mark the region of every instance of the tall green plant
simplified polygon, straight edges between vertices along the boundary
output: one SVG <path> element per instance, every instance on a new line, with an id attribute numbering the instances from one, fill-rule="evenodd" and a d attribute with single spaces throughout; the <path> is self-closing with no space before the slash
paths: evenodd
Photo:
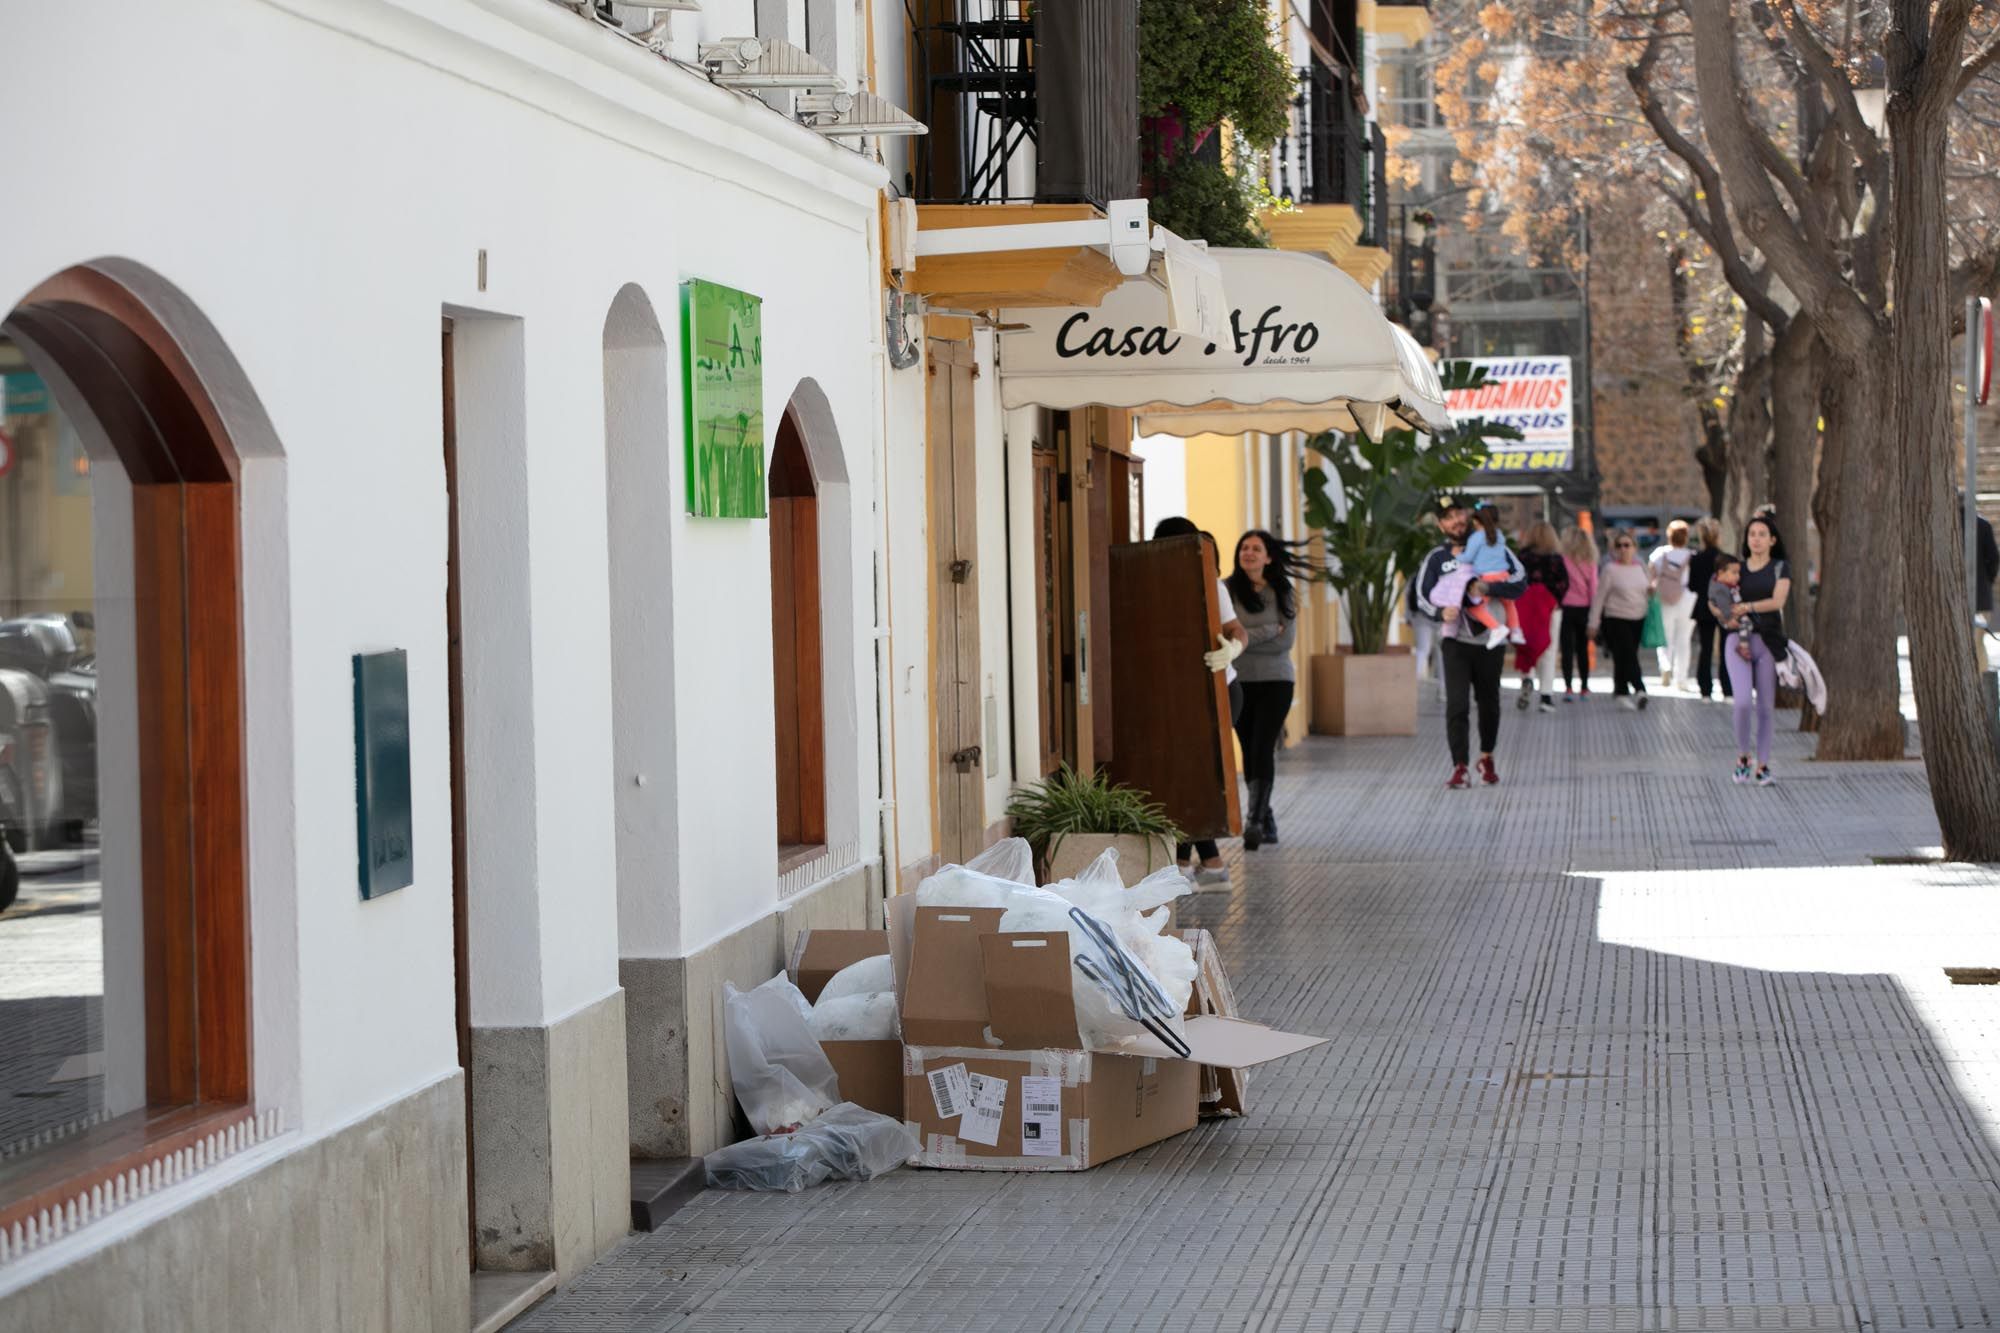
<path id="1" fill-rule="evenodd" d="M 1289 128 L 1288 108 L 1297 91 L 1296 75 L 1279 45 L 1266 0 L 1142 0 L 1139 15 L 1139 92 L 1141 113 L 1150 116 L 1177 111 L 1191 132 L 1230 122 L 1253 143 L 1267 146 L 1282 137 Z"/>
<path id="2" fill-rule="evenodd" d="M 1346 607 L 1356 653 L 1381 653 L 1385 648 L 1399 582 L 1412 576 L 1437 539 L 1435 529 L 1422 520 L 1434 511 L 1440 497 L 1462 486 L 1486 460 L 1489 441 L 1521 439 L 1518 429 L 1474 418 L 1426 441 L 1413 430 L 1387 430 L 1380 438 L 1327 432 L 1313 438 L 1308 445 L 1328 466 L 1308 466 L 1304 476 L 1306 521 L 1324 536 L 1329 570 L 1323 577 L 1339 592 Z M 1446 390 L 1482 388 L 1486 372 L 1460 360 L 1440 367 Z"/>

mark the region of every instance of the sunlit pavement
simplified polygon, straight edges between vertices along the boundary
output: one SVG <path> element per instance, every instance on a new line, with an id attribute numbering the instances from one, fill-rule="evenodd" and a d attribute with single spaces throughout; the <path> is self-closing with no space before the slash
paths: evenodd
<path id="1" fill-rule="evenodd" d="M 1418 739 L 1312 740 L 1284 756 L 1277 803 L 1283 845 L 1232 857 L 1234 892 L 1184 900 L 1183 919 L 1215 930 L 1248 1014 L 1333 1040 L 1254 1079 L 1248 1119 L 1218 1123 L 1080 1176 L 900 1172 L 871 1184 L 826 1186 L 795 1197 L 708 1192 L 655 1234 L 634 1238 L 520 1325 L 538 1329 L 1164 1329 L 1489 1330 L 1981 1328 L 2000 1322 L 2000 987 L 1951 985 L 1944 967 L 2000 967 L 2000 873 L 1918 862 L 1938 840 L 1920 765 L 1820 766 L 1782 716 L 1775 788 L 1736 787 L 1727 709 L 1665 694 L 1636 714 L 1599 695 L 1549 714 L 1515 712 L 1509 693 L 1500 746 L 1501 786 L 1448 794 L 1438 705 L 1428 697 Z"/>

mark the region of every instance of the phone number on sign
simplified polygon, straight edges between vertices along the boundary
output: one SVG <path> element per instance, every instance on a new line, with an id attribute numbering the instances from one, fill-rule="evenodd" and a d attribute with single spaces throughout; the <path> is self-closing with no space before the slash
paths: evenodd
<path id="1" fill-rule="evenodd" d="M 1481 470 L 1490 471 L 1525 471 L 1566 470 L 1570 465 L 1571 459 L 1569 450 L 1509 450 L 1490 452 Z"/>

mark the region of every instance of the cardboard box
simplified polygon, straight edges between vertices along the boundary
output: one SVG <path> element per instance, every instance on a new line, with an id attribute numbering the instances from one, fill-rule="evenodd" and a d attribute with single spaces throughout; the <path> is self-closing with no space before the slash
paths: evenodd
<path id="1" fill-rule="evenodd" d="M 1181 930 L 1180 935 L 1193 952 L 1198 970 L 1187 1013 L 1190 1018 L 1205 1015 L 1234 1018 L 1237 1014 L 1232 988 L 1213 938 L 1206 929 Z M 1201 1071 L 1200 1105 L 1203 1118 L 1244 1116 L 1250 1071 L 1203 1065 Z"/>
<path id="2" fill-rule="evenodd" d="M 1084 1051 L 1074 1017 L 1074 976 L 1065 932 L 999 932 L 1000 910 L 919 907 L 910 899 L 891 899 L 890 912 L 904 1035 L 904 1116 L 921 1141 L 918 1165 L 955 1169 L 1082 1170 L 1192 1128 L 1198 1120 L 1202 1065 L 1236 1071 L 1321 1044 L 1324 1039 L 1285 1033 L 1209 1013 L 1186 1020 L 1188 1055 L 1184 1058 L 1149 1036 L 1112 1054 Z"/>
<path id="3" fill-rule="evenodd" d="M 903 1112 L 903 1045 L 899 1040 L 889 1039 L 868 1041 L 828 1041 L 820 1043 L 836 1073 L 842 1098 L 866 1109 L 901 1119 Z M 834 975 L 850 964 L 890 952 L 887 930 L 816 930 L 799 932 L 788 963 L 788 974 L 810 1003 L 815 1001 Z"/>

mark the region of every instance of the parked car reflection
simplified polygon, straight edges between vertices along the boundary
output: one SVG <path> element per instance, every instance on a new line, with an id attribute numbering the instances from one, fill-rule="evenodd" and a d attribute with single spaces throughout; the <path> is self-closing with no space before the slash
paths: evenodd
<path id="1" fill-rule="evenodd" d="M 0 621 L 0 824 L 4 824 L 8 844 L 16 851 L 82 844 L 98 816 L 95 655 L 79 645 L 79 630 L 87 635 L 94 629 L 88 612 L 73 616 L 45 614 Z"/>

